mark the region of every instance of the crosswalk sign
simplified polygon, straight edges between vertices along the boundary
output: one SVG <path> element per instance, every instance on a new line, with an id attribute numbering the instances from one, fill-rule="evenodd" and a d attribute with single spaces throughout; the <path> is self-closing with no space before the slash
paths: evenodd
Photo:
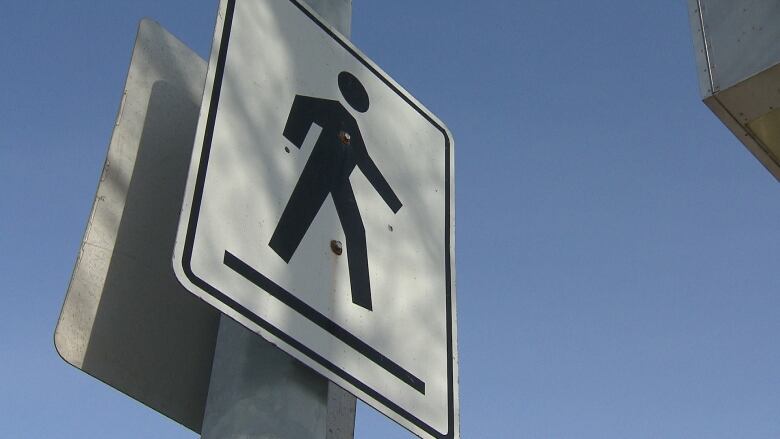
<path id="1" fill-rule="evenodd" d="M 443 124 L 340 34 L 325 23 L 307 6 L 295 0 L 222 0 L 174 254 L 174 271 L 185 288 L 420 436 L 428 438 L 459 438 L 454 255 L 453 141 Z"/>

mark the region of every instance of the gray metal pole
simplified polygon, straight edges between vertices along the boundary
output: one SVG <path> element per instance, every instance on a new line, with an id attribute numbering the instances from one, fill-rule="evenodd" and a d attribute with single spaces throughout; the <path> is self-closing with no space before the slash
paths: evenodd
<path id="1" fill-rule="evenodd" d="M 223 314 L 220 322 L 201 434 L 202 439 L 352 439 L 354 434 L 355 397 L 340 388 Z M 351 29 L 351 0 L 306 0 L 318 13 L 344 35 L 349 36 Z"/>
<path id="2" fill-rule="evenodd" d="M 347 37 L 351 36 L 351 29 L 352 0 L 304 0 L 307 3 L 329 23 L 335 27 L 338 31 Z"/>

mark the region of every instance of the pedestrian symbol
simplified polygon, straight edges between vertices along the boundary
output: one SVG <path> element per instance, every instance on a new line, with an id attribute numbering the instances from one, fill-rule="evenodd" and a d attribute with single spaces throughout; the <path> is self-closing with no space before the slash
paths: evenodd
<path id="1" fill-rule="evenodd" d="M 322 127 L 322 131 L 286 206 L 268 245 L 288 264 L 329 193 L 332 198 L 346 237 L 349 274 L 353 303 L 372 311 L 371 292 L 365 228 L 349 177 L 356 166 L 361 171 L 393 212 L 397 213 L 403 205 L 371 158 L 368 152 L 356 120 L 339 101 L 296 95 L 282 135 L 300 149 L 313 122 Z M 369 109 L 369 100 L 366 90 L 355 76 L 347 72 L 341 72 L 338 77 L 339 90 L 349 105 L 355 110 L 362 113 Z"/>

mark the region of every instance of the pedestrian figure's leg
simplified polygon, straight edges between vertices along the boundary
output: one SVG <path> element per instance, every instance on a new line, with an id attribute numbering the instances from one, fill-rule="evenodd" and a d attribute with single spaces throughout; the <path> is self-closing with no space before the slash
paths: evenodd
<path id="1" fill-rule="evenodd" d="M 351 185 L 347 179 L 344 185 L 333 191 L 332 194 L 337 212 L 345 233 L 350 281 L 353 303 L 368 310 L 372 310 L 372 305 L 367 254 L 366 234 L 360 213 Z"/>
<path id="2" fill-rule="evenodd" d="M 269 245 L 285 262 L 289 262 L 310 226 L 325 200 L 329 191 L 327 185 L 323 183 L 322 176 L 315 167 L 310 167 L 308 162 L 283 212 L 269 243 Z"/>

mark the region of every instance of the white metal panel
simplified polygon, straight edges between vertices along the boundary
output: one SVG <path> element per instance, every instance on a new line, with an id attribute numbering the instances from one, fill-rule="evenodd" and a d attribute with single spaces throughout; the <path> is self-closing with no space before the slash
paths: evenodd
<path id="1" fill-rule="evenodd" d="M 690 25 L 692 32 L 694 51 L 697 63 L 697 74 L 699 81 L 701 95 L 706 97 L 712 95 L 712 81 L 710 69 L 709 55 L 707 49 L 707 42 L 705 36 L 705 30 L 702 19 L 701 8 L 701 0 L 688 0 Z"/>
<path id="2" fill-rule="evenodd" d="M 206 62 L 152 20 L 143 20 L 140 24 L 121 103 L 93 207 L 55 334 L 55 346 L 64 360 L 195 431 L 200 430 L 209 380 L 219 313 L 196 299 L 180 286 L 170 268 L 170 260 L 198 115 L 206 70 Z"/>
<path id="3" fill-rule="evenodd" d="M 220 7 L 221 25 L 217 26 L 173 264 L 180 282 L 194 293 L 423 437 L 458 437 L 457 375 L 454 274 L 453 143 L 445 126 L 333 29 L 322 23 L 309 8 L 295 1 L 224 0 Z M 297 96 L 308 96 L 323 105 L 344 110 L 354 118 L 371 159 L 402 204 L 396 213 L 363 167 L 355 168 L 348 178 L 364 228 L 369 269 L 371 306 L 357 306 L 350 275 L 350 229 L 342 226 L 333 192 L 327 196 L 288 262 L 269 245 L 287 205 L 311 159 L 326 174 L 334 163 L 319 160 L 320 141 L 335 129 L 328 120 L 309 125 L 298 146 L 283 134 Z M 363 114 L 341 94 L 338 77 L 348 71 L 365 87 L 370 105 Z M 341 256 L 332 251 L 332 240 L 346 244 Z"/>
<path id="4" fill-rule="evenodd" d="M 703 35 L 714 93 L 728 88 L 780 62 L 780 45 L 776 44 L 780 36 L 780 4 L 775 0 L 689 0 L 689 4 L 694 5 L 693 9 L 698 10 L 701 31 Z"/>

